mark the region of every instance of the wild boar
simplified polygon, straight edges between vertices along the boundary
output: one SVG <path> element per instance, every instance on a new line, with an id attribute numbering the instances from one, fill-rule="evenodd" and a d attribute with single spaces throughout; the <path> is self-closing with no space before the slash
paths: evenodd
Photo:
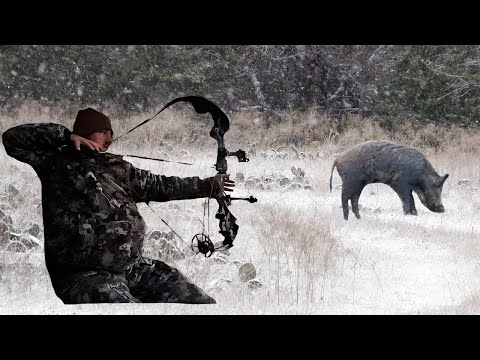
<path id="1" fill-rule="evenodd" d="M 348 200 L 351 201 L 352 210 L 358 220 L 360 218 L 358 201 L 363 188 L 369 183 L 383 183 L 390 186 L 399 196 L 402 203 L 404 214 L 417 215 L 412 190 L 416 193 L 421 201 L 429 210 L 440 213 L 445 211 L 441 199 L 443 185 L 449 174 L 439 176 L 430 163 L 421 152 L 410 146 L 405 146 L 382 140 L 374 140 L 359 144 L 339 155 L 334 162 L 331 170 L 330 183 L 330 191 L 332 191 L 332 177 L 335 166 L 342 180 L 342 193 L 341 198 L 344 217 L 347 221 L 349 213 Z"/>

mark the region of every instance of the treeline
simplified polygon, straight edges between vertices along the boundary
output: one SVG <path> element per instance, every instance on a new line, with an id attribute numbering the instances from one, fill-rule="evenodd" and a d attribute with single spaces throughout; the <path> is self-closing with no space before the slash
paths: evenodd
<path id="1" fill-rule="evenodd" d="M 289 110 L 303 111 L 313 107 L 338 118 L 350 112 L 373 118 L 389 129 L 407 119 L 419 125 L 430 123 L 478 126 L 480 117 L 480 46 L 466 45 L 195 45 L 0 45 L 0 104 L 4 112 L 14 111 L 24 100 L 35 100 L 47 105 L 65 102 L 102 106 L 116 104 L 124 111 L 131 112 L 153 111 L 177 96 L 194 95 L 206 96 L 228 112 L 252 108 L 268 112 L 280 121 L 282 113 Z"/>

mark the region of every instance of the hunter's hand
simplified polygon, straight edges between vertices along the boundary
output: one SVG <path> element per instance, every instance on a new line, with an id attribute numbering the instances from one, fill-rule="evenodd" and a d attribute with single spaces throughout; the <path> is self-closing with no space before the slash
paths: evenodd
<path id="1" fill-rule="evenodd" d="M 230 174 L 217 174 L 212 178 L 214 183 L 213 188 L 213 194 L 218 194 L 223 195 L 223 192 L 229 192 L 233 191 L 233 187 L 235 186 L 235 182 L 229 179 Z"/>
<path id="2" fill-rule="evenodd" d="M 93 141 L 80 136 L 75 134 L 71 134 L 70 136 L 70 140 L 72 141 L 74 145 L 77 150 L 80 150 L 80 145 L 83 145 L 92 150 L 101 151 L 101 148 L 99 144 Z"/>

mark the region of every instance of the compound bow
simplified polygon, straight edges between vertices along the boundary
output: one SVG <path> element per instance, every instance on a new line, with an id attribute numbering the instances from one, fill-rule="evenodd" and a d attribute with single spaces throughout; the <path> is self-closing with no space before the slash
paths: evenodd
<path id="1" fill-rule="evenodd" d="M 207 99 L 199 96 L 186 96 L 177 98 L 169 102 L 158 112 L 153 117 L 146 120 L 130 130 L 122 136 L 126 135 L 138 127 L 143 125 L 152 119 L 168 107 L 180 101 L 189 102 L 193 106 L 197 113 L 210 113 L 213 119 L 214 123 L 209 135 L 217 141 L 217 159 L 215 165 L 218 174 L 227 174 L 227 156 L 236 156 L 239 162 L 248 162 L 245 151 L 240 149 L 234 152 L 230 152 L 225 148 L 224 141 L 224 135 L 229 129 L 229 120 L 226 114 L 217 106 Z M 244 200 L 252 203 L 257 202 L 256 198 L 252 196 L 245 198 L 232 197 L 223 192 L 215 197 L 218 203 L 219 207 L 215 216 L 219 221 L 220 234 L 224 237 L 222 244 L 215 246 L 207 234 L 201 233 L 194 235 L 192 239 L 192 251 L 196 249 L 207 257 L 211 256 L 215 250 L 224 250 L 232 247 L 239 228 L 236 222 L 236 217 L 228 210 L 232 200 Z"/>

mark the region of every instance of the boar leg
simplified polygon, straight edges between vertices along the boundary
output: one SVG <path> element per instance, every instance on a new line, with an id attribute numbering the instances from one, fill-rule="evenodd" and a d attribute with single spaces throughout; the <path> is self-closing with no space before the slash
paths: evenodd
<path id="1" fill-rule="evenodd" d="M 360 195 L 360 192 L 356 192 L 352 195 L 351 200 L 352 206 L 352 210 L 358 220 L 359 219 L 361 218 L 359 212 L 359 203 L 358 203 Z"/>
<path id="2" fill-rule="evenodd" d="M 414 199 L 412 195 L 412 193 L 410 190 L 409 194 L 411 207 L 410 205 L 410 213 L 413 215 L 418 215 L 417 212 L 415 205 Z"/>
<path id="3" fill-rule="evenodd" d="M 342 197 L 341 195 L 342 202 L 342 206 L 344 218 L 346 220 L 348 220 L 349 210 L 348 202 L 349 198 L 348 195 L 345 190 L 342 190 Z"/>
<path id="4" fill-rule="evenodd" d="M 412 195 L 412 191 L 410 187 L 406 184 L 402 184 L 394 183 L 390 185 L 400 198 L 402 203 L 403 211 L 405 215 L 417 215 L 417 211 L 415 205 L 414 199 Z"/>
<path id="5" fill-rule="evenodd" d="M 350 183 L 342 184 L 342 206 L 345 220 L 348 220 L 349 209 L 348 204 L 348 200 L 351 200 L 352 210 L 358 220 L 360 218 L 358 202 L 363 187 L 358 184 L 354 185 Z"/>

